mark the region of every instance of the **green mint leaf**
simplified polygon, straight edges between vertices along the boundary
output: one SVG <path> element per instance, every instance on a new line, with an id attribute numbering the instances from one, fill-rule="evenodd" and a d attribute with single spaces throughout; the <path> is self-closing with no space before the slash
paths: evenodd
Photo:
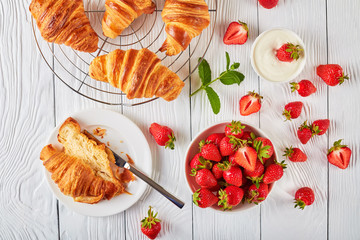
<path id="1" fill-rule="evenodd" d="M 202 59 L 202 61 L 201 60 L 201 58 L 197 61 L 201 61 L 200 65 L 199 63 L 198 69 L 200 80 L 201 78 L 202 85 L 205 85 L 211 82 L 211 71 L 210 67 L 208 63 L 205 59 Z"/>
<path id="2" fill-rule="evenodd" d="M 240 63 L 236 63 L 238 62 L 234 63 L 233 63 L 230 68 L 232 70 L 238 69 L 240 65 Z"/>
<path id="3" fill-rule="evenodd" d="M 230 59 L 229 54 L 228 52 L 224 52 L 226 53 L 226 69 L 229 70 L 230 63 Z"/>
<path id="4" fill-rule="evenodd" d="M 206 87 L 205 90 L 207 94 L 209 100 L 214 114 L 219 114 L 221 105 L 219 97 L 215 91 L 210 87 Z"/>
<path id="5" fill-rule="evenodd" d="M 245 77 L 242 73 L 235 71 L 227 71 L 221 76 L 220 81 L 225 85 L 239 84 L 243 81 Z"/>

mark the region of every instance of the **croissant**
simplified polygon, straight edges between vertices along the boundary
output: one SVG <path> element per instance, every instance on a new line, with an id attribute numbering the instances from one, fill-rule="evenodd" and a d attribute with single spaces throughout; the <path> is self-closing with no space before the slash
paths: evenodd
<path id="1" fill-rule="evenodd" d="M 105 82 L 109 82 L 113 86 L 120 89 L 123 92 L 127 94 L 127 98 L 131 99 L 144 97 L 149 98 L 154 96 L 163 98 L 167 101 L 171 101 L 177 98 L 184 86 L 184 82 L 173 72 L 161 64 L 161 60 L 154 53 L 149 50 L 144 48 L 145 49 L 137 50 L 132 49 L 125 51 L 118 49 L 111 52 L 109 54 L 97 57 L 91 62 L 89 70 L 89 75 L 94 79 Z"/>
<path id="2" fill-rule="evenodd" d="M 74 157 L 56 149 L 51 144 L 44 147 L 41 152 L 40 157 L 45 167 L 51 174 L 52 180 L 56 183 L 63 194 L 73 197 L 75 201 L 80 202 L 93 204 L 98 202 L 104 198 L 110 199 L 119 192 L 119 188 L 113 183 L 95 175 L 95 173 L 91 167 L 86 164 L 79 158 Z"/>
<path id="3" fill-rule="evenodd" d="M 197 36 L 209 25 L 210 21 L 210 16 L 208 11 L 208 7 L 204 0 L 166 0 L 164 8 L 162 12 L 162 18 L 166 25 L 165 29 L 167 34 L 167 37 L 160 49 L 161 52 L 166 51 L 166 55 L 171 56 L 176 55 L 187 48 L 193 38 Z"/>
<path id="4" fill-rule="evenodd" d="M 74 49 L 85 52 L 93 52 L 97 50 L 98 44 L 98 37 L 96 33 L 92 28 L 88 19 L 84 11 L 83 0 L 32 0 L 29 9 L 36 22 L 42 36 L 46 41 L 69 46 Z"/>
<path id="5" fill-rule="evenodd" d="M 150 0 L 106 0 L 105 5 L 106 10 L 102 22 L 102 27 L 104 35 L 111 38 L 115 38 L 137 18 L 143 14 L 150 14 L 154 12 L 155 8 L 155 4 Z"/>

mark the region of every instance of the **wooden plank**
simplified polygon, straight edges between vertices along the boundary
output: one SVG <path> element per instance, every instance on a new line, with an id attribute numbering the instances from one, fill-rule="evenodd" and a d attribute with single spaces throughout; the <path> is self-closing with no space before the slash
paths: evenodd
<path id="1" fill-rule="evenodd" d="M 51 130 L 53 126 L 52 97 L 52 74 L 38 52 L 32 32 L 31 21 L 31 16 L 28 10 L 28 1 L 22 2 L 5 0 L 0 2 L 0 20 L 1 24 L 0 31 L 0 87 L 0 141 L 1 145 L 0 156 L 0 174 L 1 178 L 0 189 L 0 237 L 6 239 L 42 239 L 46 238 L 53 239 L 57 238 L 58 234 L 56 201 L 44 179 L 44 169 L 39 158 L 40 151 L 47 137 L 45 133 Z"/>
<path id="2" fill-rule="evenodd" d="M 264 102 L 260 114 L 260 124 L 262 129 L 268 133 L 281 156 L 285 148 L 291 145 L 299 147 L 304 150 L 308 157 L 307 163 L 294 163 L 287 161 L 288 165 L 283 178 L 276 185 L 274 190 L 261 208 L 262 239 L 326 239 L 327 233 L 327 167 L 325 162 L 321 161 L 323 154 L 323 150 L 327 145 L 327 136 L 315 137 L 305 145 L 301 144 L 296 135 L 297 128 L 306 120 L 313 121 L 317 119 L 323 119 L 327 117 L 326 87 L 316 79 L 315 66 L 326 60 L 326 15 L 325 1 L 305 1 L 280 1 L 276 8 L 267 10 L 259 6 L 259 33 L 275 27 L 284 27 L 296 32 L 303 40 L 306 46 L 307 62 L 303 72 L 294 80 L 309 79 L 316 85 L 317 89 L 316 93 L 306 98 L 302 98 L 296 93 L 291 93 L 289 82 L 277 84 L 261 80 L 261 93 L 264 97 Z M 314 188 L 316 199 L 314 205 L 303 211 L 293 208 L 294 195 L 297 189 L 305 186 Z M 303 102 L 305 107 L 300 117 L 292 122 L 285 122 L 282 113 L 283 108 L 287 103 L 295 100 Z M 296 11 L 289 11 L 289 9 L 296 9 Z"/>
<path id="3" fill-rule="evenodd" d="M 360 48 L 357 43 L 356 39 L 360 39 L 360 36 L 358 24 L 360 20 L 358 13 L 360 6 L 360 2 L 347 0 L 340 2 L 329 0 L 327 5 L 328 33 L 328 63 L 340 64 L 346 73 L 350 75 L 350 80 L 339 86 L 333 87 L 328 87 L 329 111 L 329 117 L 331 124 L 329 131 L 329 147 L 333 146 L 333 142 L 339 139 L 344 139 L 342 143 L 348 145 L 352 150 L 352 155 L 348 169 L 343 170 L 329 164 L 329 239 L 360 239 L 360 230 L 358 226 L 360 215 L 359 201 L 360 201 L 359 189 L 357 186 L 360 169 L 360 165 L 356 162 L 359 158 L 359 147 L 360 143 L 358 135 L 360 128 L 358 122 L 360 115 L 358 104 L 360 99 L 358 93 L 360 89 L 360 84 L 357 78 L 360 73 L 360 59 L 359 61 Z M 327 164 L 326 155 L 326 149 L 322 149 L 322 162 Z M 342 21 L 338 21 L 340 15 Z M 319 78 L 319 82 L 323 82 Z"/>
<path id="4" fill-rule="evenodd" d="M 252 43 L 257 35 L 257 4 L 251 1 L 243 1 L 239 2 L 231 1 L 218 1 L 217 18 L 217 22 L 213 39 L 208 52 L 205 57 L 208 61 L 212 70 L 212 77 L 215 78 L 226 68 L 225 51 L 228 51 L 232 62 L 236 61 L 241 63 L 239 70 L 245 74 L 245 81 L 239 86 L 225 86 L 220 83 L 215 83 L 211 85 L 219 95 L 221 102 L 221 110 L 218 115 L 214 115 L 209 104 L 207 97 L 204 92 L 199 93 L 191 98 L 192 132 L 192 136 L 194 136 L 205 127 L 219 121 L 236 120 L 245 121 L 258 127 L 259 117 L 258 113 L 248 117 L 241 117 L 239 113 L 239 99 L 249 91 L 258 90 L 258 80 L 256 75 L 251 68 L 250 59 L 250 48 Z M 260 239 L 260 208 L 257 207 L 244 212 L 223 214 L 224 213 L 206 210 L 193 206 L 193 215 L 194 239 L 235 239 L 241 236 L 241 239 Z M 229 23 L 238 20 L 248 23 L 249 29 L 249 41 L 243 45 L 234 45 L 228 46 L 223 43 L 223 37 Z M 197 72 L 192 76 L 191 92 L 195 91 L 200 85 L 200 81 Z M 198 47 L 191 62 L 192 68 L 197 62 L 197 57 L 201 56 L 205 47 L 204 44 Z M 203 36 L 201 41 L 206 43 L 210 36 L 211 35 Z M 194 48 L 193 41 L 190 48 Z"/>

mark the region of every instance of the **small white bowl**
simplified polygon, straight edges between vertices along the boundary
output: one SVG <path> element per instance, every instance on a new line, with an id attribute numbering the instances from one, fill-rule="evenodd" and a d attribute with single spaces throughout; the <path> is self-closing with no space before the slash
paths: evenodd
<path id="1" fill-rule="evenodd" d="M 262 78 L 273 83 L 279 83 L 288 82 L 296 78 L 302 71 L 306 63 L 306 54 L 307 56 L 305 45 L 301 38 L 295 33 L 294 32 L 284 28 L 275 28 L 266 31 L 262 33 L 257 37 L 252 45 L 251 50 L 251 56 L 250 54 L 252 68 L 253 68 L 256 73 Z M 270 34 L 267 34 L 273 31 L 281 31 L 285 34 L 287 34 L 297 41 L 298 43 L 304 50 L 300 59 L 296 61 L 301 61 L 295 72 L 289 76 L 289 77 L 285 79 L 280 81 L 275 81 L 268 78 L 270 77 L 264 76 L 261 72 L 260 68 L 255 62 L 254 56 L 255 52 L 255 48 L 261 39 L 262 39 Z M 275 59 L 279 62 L 275 62 L 272 64 L 278 64 L 279 67 L 280 65 L 281 64 L 292 64 L 290 63 L 282 63 L 278 60 L 277 60 L 275 55 Z M 284 40 L 282 44 L 283 44 L 289 41 L 285 39 Z"/>
<path id="2" fill-rule="evenodd" d="M 199 151 L 198 145 L 201 140 L 205 140 L 208 136 L 214 133 L 224 133 L 225 126 L 229 124 L 232 121 L 228 121 L 224 122 L 220 122 L 210 126 L 201 131 L 194 137 L 192 141 L 189 145 L 186 152 L 185 159 L 185 169 L 184 171 L 190 192 L 193 194 L 196 190 L 201 187 L 195 182 L 195 178 L 192 176 L 190 176 L 191 171 L 189 163 L 192 159 Z M 237 207 L 233 207 L 231 211 L 225 211 L 221 210 L 219 206 L 213 205 L 212 207 L 208 208 L 217 212 L 229 213 L 233 213 L 242 211 L 250 209 L 256 207 L 257 205 L 245 202 L 244 204 L 240 203 Z M 244 131 L 249 131 L 254 132 L 256 136 L 267 138 L 271 141 L 271 139 L 260 129 L 242 121 L 241 122 L 245 127 Z M 275 145 L 274 148 L 274 154 L 272 158 L 278 159 L 279 154 L 278 156 Z M 269 195 L 275 184 L 275 182 L 269 185 Z M 262 203 L 260 202 L 258 205 Z"/>

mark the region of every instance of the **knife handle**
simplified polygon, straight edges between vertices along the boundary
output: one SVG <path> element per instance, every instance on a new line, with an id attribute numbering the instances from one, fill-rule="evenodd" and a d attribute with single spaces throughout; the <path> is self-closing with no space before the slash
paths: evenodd
<path id="1" fill-rule="evenodd" d="M 183 202 L 171 194 L 158 184 L 154 181 L 139 170 L 133 166 L 128 163 L 126 163 L 124 167 L 131 171 L 132 173 L 144 181 L 161 194 L 181 209 L 184 205 L 184 202 Z"/>

